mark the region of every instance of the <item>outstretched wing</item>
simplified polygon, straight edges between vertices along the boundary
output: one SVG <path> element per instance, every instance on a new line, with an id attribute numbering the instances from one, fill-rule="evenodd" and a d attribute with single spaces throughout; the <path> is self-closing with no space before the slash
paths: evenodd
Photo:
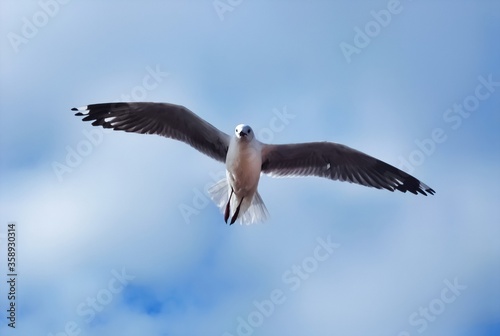
<path id="1" fill-rule="evenodd" d="M 111 129 L 144 134 L 156 134 L 184 142 L 205 154 L 224 163 L 230 139 L 229 135 L 219 130 L 183 106 L 165 103 L 158 103 L 138 102 L 136 103 L 108 103 L 88 105 L 80 108 L 72 108 L 73 111 L 77 111 L 76 116 L 84 116 L 83 121 L 93 121 L 92 125 Z"/>
<path id="2" fill-rule="evenodd" d="M 308 143 L 273 145 L 264 144 L 262 152 L 262 172 L 274 176 L 317 176 L 334 180 L 345 181 L 379 189 L 383 188 L 391 191 L 398 190 L 402 192 L 408 191 L 414 194 L 435 194 L 434 190 L 414 177 L 393 166 L 361 152 L 344 145 L 328 142 L 314 142 Z"/>

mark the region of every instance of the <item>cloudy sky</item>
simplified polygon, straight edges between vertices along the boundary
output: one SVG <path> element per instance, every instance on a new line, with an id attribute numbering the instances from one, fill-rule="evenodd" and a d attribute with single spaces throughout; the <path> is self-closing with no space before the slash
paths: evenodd
<path id="1" fill-rule="evenodd" d="M 500 167 L 500 3 L 496 1 L 265 1 L 257 0 L 153 1 L 74 1 L 63 0 L 17 1 L 0 1 L 0 199 L 1 277 L 4 285 L 0 287 L 1 335 L 225 335 L 434 335 L 483 336 L 500 334 L 500 213 L 499 209 Z M 110 101 L 155 101 L 182 104 L 229 134 L 238 123 L 249 123 L 262 141 L 277 143 L 327 140 L 347 144 L 410 172 L 436 190 L 436 195 L 427 197 L 384 191 L 315 178 L 293 179 L 261 178 L 260 191 L 272 217 L 268 222 L 252 226 L 226 225 L 216 206 L 207 200 L 205 191 L 224 171 L 224 166 L 181 143 L 159 137 L 103 131 L 73 116 L 70 107 Z M 16 281 L 16 329 L 7 326 L 8 280 L 6 241 L 9 223 L 15 223 L 17 240 Z"/>

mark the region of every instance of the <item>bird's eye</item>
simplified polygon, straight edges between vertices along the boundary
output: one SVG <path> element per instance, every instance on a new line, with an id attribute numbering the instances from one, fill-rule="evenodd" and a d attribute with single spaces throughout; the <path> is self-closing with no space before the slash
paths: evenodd
<path id="1" fill-rule="evenodd" d="M 250 134 L 252 130 L 250 128 L 248 131 L 249 135 Z"/>

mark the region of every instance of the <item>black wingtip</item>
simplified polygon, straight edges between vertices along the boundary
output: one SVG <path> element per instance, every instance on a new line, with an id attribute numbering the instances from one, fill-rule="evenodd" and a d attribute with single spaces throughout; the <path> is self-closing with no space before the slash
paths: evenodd
<path id="1" fill-rule="evenodd" d="M 80 112 L 79 112 L 74 115 L 76 116 L 84 116 L 84 114 Z"/>
<path id="2" fill-rule="evenodd" d="M 78 108 L 74 107 L 70 109 L 72 110 L 70 111 L 78 111 Z"/>

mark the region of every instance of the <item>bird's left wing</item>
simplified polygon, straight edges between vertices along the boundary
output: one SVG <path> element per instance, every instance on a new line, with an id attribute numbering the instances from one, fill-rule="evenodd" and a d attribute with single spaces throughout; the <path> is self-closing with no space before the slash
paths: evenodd
<path id="1" fill-rule="evenodd" d="M 408 191 L 414 194 L 435 194 L 434 190 L 414 177 L 382 161 L 344 145 L 328 142 L 313 142 L 309 143 L 274 145 L 264 144 L 262 150 L 262 172 L 274 176 L 315 176 L 327 178 L 333 180 L 345 181 L 379 189 L 383 188 L 391 191 L 398 190 L 404 192 Z"/>
<path id="2" fill-rule="evenodd" d="M 203 153 L 221 162 L 225 162 L 230 139 L 229 135 L 221 131 L 186 108 L 179 105 L 164 103 L 136 102 L 132 103 L 113 103 L 93 104 L 71 110 L 77 111 L 76 116 L 84 116 L 83 121 L 93 121 L 92 125 L 111 129 L 144 134 L 156 134 L 181 141 L 186 143 Z"/>

